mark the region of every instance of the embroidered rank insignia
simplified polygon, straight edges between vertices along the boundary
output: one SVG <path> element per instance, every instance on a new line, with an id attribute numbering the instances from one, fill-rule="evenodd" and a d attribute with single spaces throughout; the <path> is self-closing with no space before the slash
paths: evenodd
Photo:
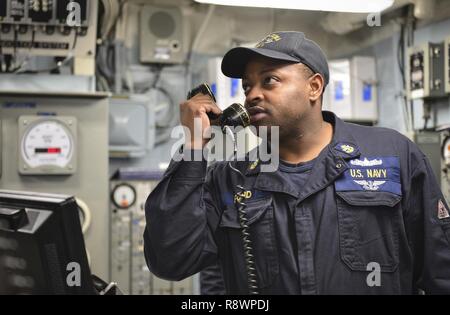
<path id="1" fill-rule="evenodd" d="M 442 219 L 449 218 L 450 216 L 450 215 L 447 209 L 441 199 L 439 199 L 438 204 L 438 219 Z"/>
<path id="2" fill-rule="evenodd" d="M 336 150 L 345 153 L 349 155 L 356 155 L 357 148 L 353 145 L 349 143 L 339 143 L 333 148 Z"/>
<path id="3" fill-rule="evenodd" d="M 341 145 L 341 150 L 345 152 L 346 153 L 350 154 L 354 152 L 354 147 L 353 147 L 349 145 Z"/>
<path id="4" fill-rule="evenodd" d="M 349 167 L 335 183 L 336 191 L 378 191 L 394 193 L 394 194 L 401 195 L 400 167 L 399 157 L 374 157 L 370 158 L 366 157 L 364 158 L 349 160 Z"/>

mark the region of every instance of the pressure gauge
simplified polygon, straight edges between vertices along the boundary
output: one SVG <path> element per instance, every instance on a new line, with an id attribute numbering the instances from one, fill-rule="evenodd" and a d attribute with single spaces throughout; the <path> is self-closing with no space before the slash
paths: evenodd
<path id="1" fill-rule="evenodd" d="M 61 117 L 21 116 L 19 119 L 19 152 L 19 173 L 26 175 L 54 175 L 71 174 L 75 173 L 76 161 L 76 118 L 72 117 Z"/>
<path id="2" fill-rule="evenodd" d="M 112 200 L 115 206 L 121 209 L 126 209 L 132 206 L 136 201 L 136 190 L 131 185 L 123 183 L 118 185 L 113 189 L 112 194 Z"/>
<path id="3" fill-rule="evenodd" d="M 446 167 L 450 167 L 450 136 L 448 136 L 444 139 L 442 147 L 442 156 L 444 160 L 445 164 Z"/>

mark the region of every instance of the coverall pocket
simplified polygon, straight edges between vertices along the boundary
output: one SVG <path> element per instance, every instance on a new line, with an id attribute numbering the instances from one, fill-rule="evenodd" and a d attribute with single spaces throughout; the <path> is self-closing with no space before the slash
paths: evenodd
<path id="1" fill-rule="evenodd" d="M 274 233 L 274 218 L 272 202 L 272 198 L 266 198 L 259 200 L 246 202 L 245 210 L 248 223 L 248 230 L 250 234 L 252 252 L 256 266 L 258 286 L 262 288 L 270 286 L 277 275 L 279 271 L 279 264 Z M 242 230 L 237 209 L 234 205 L 228 205 L 223 213 L 219 226 L 225 234 L 229 243 L 227 247 L 232 260 L 237 264 L 239 272 L 243 275 L 247 273 L 245 264 L 246 258 L 244 251 Z"/>
<path id="2" fill-rule="evenodd" d="M 382 272 L 393 272 L 397 269 L 399 261 L 398 246 L 398 236 L 397 225 L 401 196 L 387 192 L 346 191 L 344 192 L 336 192 L 339 197 L 337 201 L 340 253 L 343 261 L 351 270 L 362 271 L 367 271 L 367 268 L 370 263 L 378 263 Z"/>

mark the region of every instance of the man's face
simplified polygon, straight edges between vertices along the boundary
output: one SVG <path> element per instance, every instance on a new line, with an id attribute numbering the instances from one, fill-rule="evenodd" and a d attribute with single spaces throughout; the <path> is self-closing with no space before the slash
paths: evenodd
<path id="1" fill-rule="evenodd" d="M 305 74 L 306 70 L 304 65 L 281 62 L 262 57 L 259 57 L 249 62 L 246 67 L 242 83 L 246 98 L 245 105 L 251 116 L 252 125 L 257 126 L 279 126 L 280 130 L 280 136 L 296 136 L 294 134 L 302 120 L 311 110 L 311 106 L 309 100 L 309 95 L 308 80 Z"/>

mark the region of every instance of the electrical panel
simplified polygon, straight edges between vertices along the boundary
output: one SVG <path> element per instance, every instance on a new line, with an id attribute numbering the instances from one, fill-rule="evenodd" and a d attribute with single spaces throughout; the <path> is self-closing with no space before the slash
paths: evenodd
<path id="1" fill-rule="evenodd" d="M 441 97 L 445 96 L 444 71 L 444 43 L 427 43 L 419 46 L 408 48 L 407 69 L 407 90 L 409 99 L 415 99 Z"/>
<path id="2" fill-rule="evenodd" d="M 96 49 L 97 23 L 98 0 L 2 0 L 0 6 L 0 54 L 9 54 L 13 55 L 20 53 L 31 55 L 64 57 L 70 55 L 77 57 L 94 58 Z"/>
<path id="3" fill-rule="evenodd" d="M 183 42 L 183 23 L 181 10 L 177 7 L 157 7 L 148 5 L 143 7 L 140 17 L 140 61 L 143 63 L 158 63 L 169 64 L 180 63 L 184 61 Z"/>
<path id="4" fill-rule="evenodd" d="M 0 179 L 0 189 L 71 195 L 76 196 L 83 220 L 83 227 L 92 273 L 107 281 L 109 275 L 109 207 L 108 140 L 108 119 L 109 99 L 107 94 L 93 93 L 62 93 L 27 91 L 8 92 L 2 91 L 0 95 L 0 140 L 3 166 Z"/>
<path id="5" fill-rule="evenodd" d="M 221 68 L 222 58 L 211 58 L 208 62 L 208 81 L 215 96 L 219 108 L 224 109 L 234 103 L 239 103 L 243 104 L 245 101 L 245 95 L 242 86 L 242 80 L 235 78 L 230 78 L 226 76 L 222 73 Z"/>
<path id="6" fill-rule="evenodd" d="M 30 0 L 28 6 L 28 16 L 32 23 L 50 23 L 53 17 L 53 13 L 54 1 L 52 0 L 46 0 L 48 1 L 40 0 Z"/>
<path id="7" fill-rule="evenodd" d="M 448 37 L 445 42 L 445 48 L 444 46 L 445 52 L 445 70 L 444 68 L 445 74 L 445 92 L 448 94 L 450 94 L 450 37 Z"/>
<path id="8" fill-rule="evenodd" d="M 350 65 L 350 59 L 344 59 L 340 60 L 329 60 L 330 78 L 329 85 L 325 88 L 325 92 L 323 100 L 323 109 L 328 110 L 333 112 L 342 119 L 352 119 L 351 89 Z"/>
<path id="9" fill-rule="evenodd" d="M 120 169 L 117 175 L 110 183 L 111 193 L 111 239 L 111 257 L 110 262 L 111 280 L 118 283 L 121 290 L 126 294 L 139 295 L 173 295 L 194 294 L 196 277 L 191 277 L 179 282 L 173 282 L 160 279 L 151 273 L 147 266 L 144 254 L 143 234 L 146 225 L 145 216 L 145 203 L 148 196 L 162 177 L 162 172 L 124 170 Z"/>
<path id="10" fill-rule="evenodd" d="M 57 0 L 56 15 L 56 19 L 57 23 L 62 24 L 66 24 L 68 8 L 70 2 L 75 2 L 71 0 Z M 88 21 L 88 13 L 89 13 L 87 0 L 76 0 L 76 1 L 79 5 L 81 12 L 80 10 L 81 25 L 82 25 L 86 26 Z"/>
<path id="11" fill-rule="evenodd" d="M 16 22 L 20 22 L 25 20 L 26 16 L 27 5 L 25 0 L 10 0 L 9 3 L 10 6 L 9 11 L 10 17 Z"/>
<path id="12" fill-rule="evenodd" d="M 331 60 L 329 63 L 330 75 L 330 80 L 329 84 L 325 89 L 323 104 L 323 109 L 331 111 L 341 118 L 347 120 L 365 122 L 374 122 L 378 120 L 377 87 L 376 66 L 374 57 L 356 56 L 350 59 Z"/>
<path id="13" fill-rule="evenodd" d="M 87 25 L 90 8 L 87 0 L 5 0 L 0 5 L 0 17 L 4 18 L 3 23 L 12 23 L 17 22 L 26 25 L 44 24 L 66 26 L 68 25 L 67 21 L 70 17 L 70 13 L 76 12 L 76 15 L 80 17 L 80 23 L 77 23 L 76 27 L 85 26 Z M 79 13 L 75 11 L 80 10 Z"/>

